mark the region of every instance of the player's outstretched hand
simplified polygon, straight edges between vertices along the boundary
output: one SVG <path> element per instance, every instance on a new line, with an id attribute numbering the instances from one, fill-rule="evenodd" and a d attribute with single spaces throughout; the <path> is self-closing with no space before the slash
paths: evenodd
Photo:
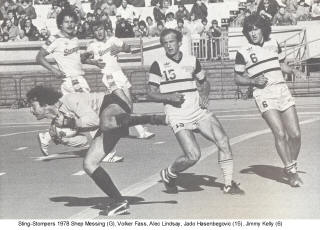
<path id="1" fill-rule="evenodd" d="M 110 53 L 113 57 L 114 56 L 121 52 L 122 51 L 122 47 L 116 46 L 117 45 L 112 45 L 110 48 Z"/>
<path id="2" fill-rule="evenodd" d="M 176 107 L 182 107 L 180 106 L 184 103 L 185 99 L 183 94 L 179 93 L 171 93 L 173 94 L 168 94 L 167 97 L 168 102 L 172 105 Z"/>
<path id="3" fill-rule="evenodd" d="M 263 76 L 259 76 L 254 79 L 254 86 L 260 88 L 264 88 L 266 85 L 268 81 L 268 79 L 262 75 Z"/>

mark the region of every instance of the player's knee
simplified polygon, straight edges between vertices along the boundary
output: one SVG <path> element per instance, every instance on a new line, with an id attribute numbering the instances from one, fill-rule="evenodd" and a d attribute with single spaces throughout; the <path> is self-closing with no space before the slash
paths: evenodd
<path id="1" fill-rule="evenodd" d="M 285 130 L 276 130 L 274 133 L 274 135 L 276 139 L 281 141 L 286 140 L 287 137 L 285 132 L 283 131 Z"/>
<path id="2" fill-rule="evenodd" d="M 290 139 L 295 140 L 293 141 L 297 141 L 301 140 L 301 134 L 300 130 L 296 130 L 292 132 L 291 132 L 288 134 Z"/>
<path id="3" fill-rule="evenodd" d="M 89 175 L 92 175 L 95 170 L 99 165 L 99 163 L 95 161 L 90 158 L 85 158 L 83 162 L 83 168 L 85 172 Z"/>
<path id="4" fill-rule="evenodd" d="M 100 119 L 100 125 L 99 123 L 100 129 L 102 132 L 106 132 L 111 130 L 115 128 L 116 128 L 115 125 L 115 121 L 114 121 L 111 119 Z"/>

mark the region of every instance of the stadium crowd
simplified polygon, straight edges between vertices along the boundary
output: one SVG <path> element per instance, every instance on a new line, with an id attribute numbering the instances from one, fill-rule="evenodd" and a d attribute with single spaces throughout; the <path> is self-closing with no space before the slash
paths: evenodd
<path id="1" fill-rule="evenodd" d="M 106 29 L 109 36 L 114 35 L 119 38 L 142 37 L 158 37 L 165 28 L 170 28 L 177 29 L 185 35 L 198 34 L 202 37 L 215 38 L 221 36 L 221 27 L 218 26 L 218 21 L 214 20 L 208 21 L 208 3 L 217 2 L 219 0 L 196 0 L 192 1 L 186 0 L 175 0 L 173 3 L 169 0 L 152 0 L 151 5 L 153 8 L 153 17 L 147 16 L 146 18 L 138 13 L 137 7 L 145 6 L 145 2 L 137 0 L 90 0 L 91 11 L 87 12 L 83 9 L 81 0 L 34 0 L 0 0 L 0 19 L 1 23 L 0 32 L 0 42 L 15 41 L 32 41 L 45 40 L 50 36 L 50 32 L 47 27 L 38 28 L 33 24 L 32 20 L 37 18 L 37 13 L 34 5 L 41 4 L 52 4 L 47 14 L 47 19 L 55 19 L 58 13 L 63 9 L 69 7 L 75 11 L 80 19 L 77 28 L 77 37 L 80 39 L 89 39 L 93 38 L 92 25 L 93 21 L 102 21 Z M 274 25 L 295 25 L 300 20 L 320 20 L 320 0 L 284 0 L 247 0 L 245 3 L 240 0 L 238 10 L 234 12 L 230 19 L 230 26 L 242 26 L 245 17 L 255 12 L 267 19 Z M 185 7 L 185 4 L 193 4 L 190 11 Z M 112 23 L 111 17 L 116 18 L 114 23 Z M 172 4 L 178 5 L 173 9 Z"/>

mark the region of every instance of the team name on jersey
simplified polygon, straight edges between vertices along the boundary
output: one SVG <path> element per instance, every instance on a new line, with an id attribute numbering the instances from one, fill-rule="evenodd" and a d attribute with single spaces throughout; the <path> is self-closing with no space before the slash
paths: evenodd
<path id="1" fill-rule="evenodd" d="M 64 52 L 64 56 L 67 56 L 73 53 L 75 53 L 79 51 L 80 49 L 80 47 L 76 47 L 69 49 L 65 49 Z"/>

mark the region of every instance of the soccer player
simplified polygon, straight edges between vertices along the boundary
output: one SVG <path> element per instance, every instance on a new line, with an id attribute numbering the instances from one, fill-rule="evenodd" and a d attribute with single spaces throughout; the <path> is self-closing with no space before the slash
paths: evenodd
<path id="1" fill-rule="evenodd" d="M 151 66 L 149 75 L 148 92 L 149 97 L 154 101 L 164 103 L 166 116 L 167 121 L 171 127 L 183 151 L 183 155 L 179 156 L 174 162 L 165 169 L 161 170 L 160 175 L 168 193 L 178 193 L 176 179 L 180 173 L 194 165 L 200 159 L 201 151 L 195 137 L 195 132 L 198 132 L 218 146 L 218 162 L 222 170 L 224 178 L 224 184 L 223 191 L 227 194 L 244 194 L 236 182 L 232 181 L 233 175 L 233 158 L 229 142 L 229 139 L 220 123 L 214 115 L 207 109 L 210 86 L 201 68 L 200 62 L 194 57 L 181 52 L 180 48 L 182 44 L 182 34 L 178 31 L 171 29 L 165 29 L 160 36 L 160 41 L 165 50 L 166 56 L 160 61 L 155 61 Z"/>
<path id="2" fill-rule="evenodd" d="M 78 18 L 75 12 L 70 9 L 65 9 L 59 13 L 56 20 L 57 26 L 60 30 L 56 35 L 50 36 L 38 53 L 37 58 L 38 63 L 45 67 L 50 71 L 58 78 L 62 80 L 61 88 L 61 92 L 65 94 L 77 92 L 82 92 L 86 93 L 90 92 L 90 88 L 84 76 L 81 60 L 85 54 L 80 53 L 79 39 L 75 36 L 76 32 L 76 26 Z M 73 147 L 89 147 L 91 137 L 82 133 L 76 133 L 71 136 L 66 136 L 55 144 L 62 144 Z M 48 147 L 50 142 L 52 139 L 49 131 L 44 133 L 39 133 L 38 138 L 42 152 L 45 156 L 49 156 Z M 118 162 L 123 160 L 123 157 L 117 156 L 115 154 L 115 150 L 103 161 L 108 162 Z M 58 68 L 50 64 L 46 57 L 51 54 L 55 60 Z"/>
<path id="3" fill-rule="evenodd" d="M 110 93 L 117 89 L 122 89 L 124 94 L 122 98 L 124 100 L 129 104 L 132 105 L 132 100 L 130 92 L 131 85 L 127 78 L 124 74 L 119 63 L 117 61 L 117 57 L 116 55 L 120 52 L 125 52 L 129 53 L 131 49 L 129 45 L 118 38 L 113 36 L 111 37 L 107 36 L 106 31 L 102 22 L 98 21 L 92 25 L 95 40 L 88 45 L 87 52 L 93 55 L 84 60 L 83 59 L 84 63 L 95 65 L 101 68 L 103 74 L 102 81 Z M 143 139 L 147 139 L 151 138 L 155 136 L 155 134 L 147 131 L 143 126 L 139 125 L 133 127 L 138 131 L 138 138 Z"/>
<path id="4" fill-rule="evenodd" d="M 284 165 L 284 171 L 289 183 L 292 187 L 300 187 L 303 183 L 297 172 L 297 159 L 299 154 L 301 143 L 301 136 L 297 113 L 295 106 L 295 102 L 286 84 L 283 76 L 283 72 L 296 75 L 298 77 L 303 77 L 302 73 L 294 68 L 289 67 L 285 62 L 285 56 L 281 53 L 281 49 L 276 40 L 270 38 L 271 31 L 271 27 L 268 21 L 257 15 L 251 15 L 245 19 L 243 27 L 243 33 L 250 44 L 241 48 L 236 54 L 235 67 L 236 76 L 235 80 L 238 85 L 251 86 L 255 88 L 253 94 L 257 106 L 266 122 L 269 126 L 274 136 L 276 149 Z"/>
<path id="5" fill-rule="evenodd" d="M 127 212 L 129 207 L 128 202 L 120 193 L 108 174 L 100 165 L 101 162 L 106 156 L 115 146 L 121 137 L 128 135 L 128 127 L 140 124 L 165 125 L 165 119 L 163 115 L 130 115 L 131 110 L 126 102 L 114 94 L 94 93 L 75 93 L 63 95 L 51 88 L 40 86 L 36 86 L 27 93 L 27 99 L 31 106 L 31 112 L 38 120 L 46 118 L 51 119 L 55 126 L 59 128 L 66 128 L 81 131 L 98 130 L 83 161 L 83 166 L 85 171 L 93 180 L 101 190 L 113 200 L 106 211 L 108 215 L 115 215 Z M 60 138 L 58 132 L 56 138 Z"/>

